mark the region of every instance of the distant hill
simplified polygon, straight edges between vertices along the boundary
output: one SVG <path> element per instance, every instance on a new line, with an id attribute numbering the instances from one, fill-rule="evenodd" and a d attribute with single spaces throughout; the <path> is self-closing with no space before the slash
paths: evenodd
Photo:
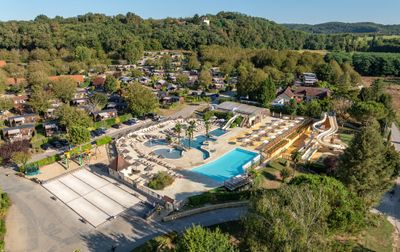
<path id="1" fill-rule="evenodd" d="M 331 34 L 346 33 L 369 34 L 394 35 L 400 35 L 400 25 L 385 25 L 369 22 L 352 23 L 334 22 L 329 22 L 325 23 L 313 25 L 305 24 L 282 24 L 290 29 L 295 30 L 303 31 L 316 34 Z"/>

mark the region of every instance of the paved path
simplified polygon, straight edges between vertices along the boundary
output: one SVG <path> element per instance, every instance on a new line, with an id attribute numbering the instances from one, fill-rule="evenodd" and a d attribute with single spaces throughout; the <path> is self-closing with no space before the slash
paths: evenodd
<path id="1" fill-rule="evenodd" d="M 377 208 L 378 211 L 388 215 L 389 219 L 396 227 L 400 233 L 400 177 L 398 177 L 396 181 L 396 185 L 393 189 L 394 194 L 389 192 L 384 195 L 380 204 Z M 400 151 L 400 131 L 397 126 L 393 123 L 391 127 L 391 142 L 395 147 L 397 151 Z"/>
<path id="2" fill-rule="evenodd" d="M 138 212 L 134 209 L 129 209 L 111 222 L 106 223 L 95 229 L 89 225 L 81 223 L 78 216 L 61 202 L 50 199 L 51 194 L 39 185 L 25 179 L 15 176 L 13 171 L 1 167 L 0 172 L 0 184 L 4 191 L 8 193 L 12 201 L 12 206 L 9 210 L 6 221 L 7 225 L 7 231 L 5 239 L 7 252 L 41 251 L 73 251 L 78 248 L 82 251 L 110 251 L 113 245 L 117 246 L 117 251 L 129 251 L 156 236 L 171 231 L 181 231 L 195 223 L 205 226 L 238 219 L 245 213 L 246 208 L 239 208 L 223 209 L 186 218 L 166 223 L 149 223 L 138 217 Z"/>

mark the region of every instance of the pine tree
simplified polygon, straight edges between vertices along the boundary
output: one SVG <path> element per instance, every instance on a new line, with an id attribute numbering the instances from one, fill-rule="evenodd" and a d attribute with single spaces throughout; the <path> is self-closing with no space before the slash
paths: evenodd
<path id="1" fill-rule="evenodd" d="M 387 160 L 387 155 L 397 155 L 392 152 L 389 153 L 389 148 L 385 145 L 384 140 L 379 131 L 379 126 L 376 121 L 372 121 L 366 124 L 354 138 L 348 149 L 344 153 L 341 158 L 338 173 L 339 179 L 353 192 L 363 199 L 367 206 L 371 206 L 374 204 L 378 203 L 379 199 L 384 192 L 390 188 L 396 164 Z"/>

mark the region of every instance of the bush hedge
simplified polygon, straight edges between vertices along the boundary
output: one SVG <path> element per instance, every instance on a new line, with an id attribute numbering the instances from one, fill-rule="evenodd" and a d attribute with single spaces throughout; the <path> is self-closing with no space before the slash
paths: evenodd
<path id="1" fill-rule="evenodd" d="M 53 155 L 55 156 L 50 156 L 46 158 L 30 163 L 25 166 L 35 166 L 40 167 L 54 163 L 61 160 L 59 156 L 57 155 Z"/>
<path id="2" fill-rule="evenodd" d="M 228 191 L 223 192 L 219 191 L 215 192 L 211 191 L 209 191 L 202 194 L 189 197 L 188 200 L 188 205 L 192 207 L 196 207 L 201 206 L 207 204 L 214 204 L 227 202 L 232 201 L 245 200 L 250 198 L 251 191 L 228 192 Z"/>
<path id="3" fill-rule="evenodd" d="M 104 136 L 106 137 L 103 137 L 99 139 L 96 140 L 96 145 L 99 146 L 105 145 L 111 142 L 112 141 L 112 137 L 108 136 Z"/>
<path id="4" fill-rule="evenodd" d="M 170 185 L 174 182 L 174 177 L 173 177 L 166 172 L 160 171 L 162 172 L 158 172 L 150 181 L 149 180 L 148 187 L 155 190 L 161 190 Z"/>
<path id="5" fill-rule="evenodd" d="M 132 114 L 128 113 L 117 117 L 116 118 L 112 118 L 108 119 L 102 121 L 94 122 L 94 128 L 101 128 L 103 127 L 108 128 L 115 124 L 123 123 L 124 122 L 131 119 L 132 118 Z"/>

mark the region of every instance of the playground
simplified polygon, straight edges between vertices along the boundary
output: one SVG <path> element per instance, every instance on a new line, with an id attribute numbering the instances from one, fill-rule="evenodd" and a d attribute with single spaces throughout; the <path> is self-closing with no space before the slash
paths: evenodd
<path id="1" fill-rule="evenodd" d="M 113 218 L 127 209 L 139 203 L 142 200 L 135 196 L 135 192 L 129 188 L 112 180 L 103 178 L 83 168 L 43 183 L 43 187 L 47 189 L 51 193 L 79 215 L 82 219 L 82 221 L 89 222 L 92 226 L 96 227 Z"/>
<path id="2" fill-rule="evenodd" d="M 56 162 L 51 164 L 40 167 L 38 171 L 28 178 L 36 178 L 41 181 L 46 181 L 78 169 L 82 167 L 81 164 L 84 165 L 96 163 L 102 163 L 107 165 L 109 162 L 107 152 L 105 146 L 101 146 L 91 151 L 90 155 L 86 155 L 86 152 L 83 152 L 85 156 L 79 160 L 79 156 L 71 157 L 70 155 L 68 159 L 65 154 L 60 162 Z"/>

